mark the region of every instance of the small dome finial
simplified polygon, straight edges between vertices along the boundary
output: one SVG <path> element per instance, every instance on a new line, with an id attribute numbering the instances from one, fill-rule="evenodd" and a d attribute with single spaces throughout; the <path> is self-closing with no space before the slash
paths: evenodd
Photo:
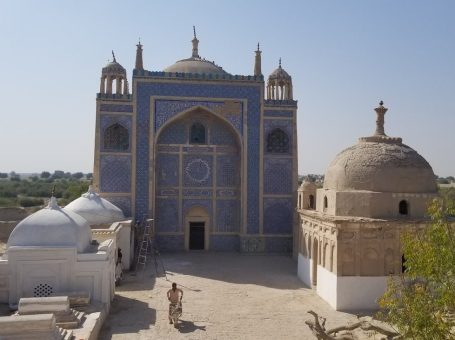
<path id="1" fill-rule="evenodd" d="M 192 51 L 192 57 L 195 58 L 200 58 L 199 54 L 198 53 L 198 44 L 199 40 L 197 39 L 196 34 L 195 26 L 193 24 L 193 29 L 194 37 L 192 41 L 193 46 Z"/>
<path id="2" fill-rule="evenodd" d="M 279 68 L 281 68 L 281 56 L 279 59 Z"/>
<path id="3" fill-rule="evenodd" d="M 260 44 L 258 41 L 257 48 L 258 53 L 260 50 Z"/>
<path id="4" fill-rule="evenodd" d="M 113 62 L 117 62 L 116 61 L 115 55 L 113 50 L 112 49 Z"/>
<path id="5" fill-rule="evenodd" d="M 383 106 L 383 102 L 382 99 L 379 103 L 379 107 L 375 108 L 375 111 L 377 115 L 376 126 L 375 136 L 386 136 L 384 129 L 384 116 L 388 109 Z"/>

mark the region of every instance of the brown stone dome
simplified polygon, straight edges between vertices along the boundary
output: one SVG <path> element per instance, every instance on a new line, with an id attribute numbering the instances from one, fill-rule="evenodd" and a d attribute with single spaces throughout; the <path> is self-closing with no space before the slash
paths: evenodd
<path id="1" fill-rule="evenodd" d="M 434 173 L 429 163 L 413 149 L 406 145 L 401 143 L 401 139 L 394 139 L 385 137 L 383 142 L 380 138 L 368 138 L 360 139 L 358 144 L 344 150 L 336 156 L 327 169 L 324 182 L 324 188 L 341 191 L 362 190 L 381 192 L 412 193 L 436 193 L 437 189 Z"/>

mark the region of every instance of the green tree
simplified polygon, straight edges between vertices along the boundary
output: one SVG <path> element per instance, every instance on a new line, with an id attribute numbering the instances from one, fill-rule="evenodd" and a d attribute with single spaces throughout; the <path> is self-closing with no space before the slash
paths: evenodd
<path id="1" fill-rule="evenodd" d="M 51 175 L 51 173 L 47 171 L 43 171 L 40 176 L 41 178 L 46 179 L 50 177 Z"/>
<path id="2" fill-rule="evenodd" d="M 387 291 L 378 301 L 382 311 L 378 314 L 384 320 L 397 327 L 400 333 L 406 339 L 424 340 L 429 339 L 455 339 L 455 231 L 452 217 L 455 212 L 455 206 L 453 201 L 441 200 L 434 200 L 429 207 L 428 211 L 431 218 L 431 223 L 428 227 L 410 232 L 404 233 L 401 241 L 405 260 L 405 271 L 401 276 L 389 279 Z"/>
<path id="3" fill-rule="evenodd" d="M 75 172 L 77 173 L 73 173 L 72 176 L 72 177 L 76 179 L 80 179 L 85 176 L 84 175 L 82 172 Z"/>

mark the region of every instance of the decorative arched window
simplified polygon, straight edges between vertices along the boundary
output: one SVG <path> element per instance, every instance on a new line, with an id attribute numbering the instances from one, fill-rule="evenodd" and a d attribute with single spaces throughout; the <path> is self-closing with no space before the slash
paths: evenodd
<path id="1" fill-rule="evenodd" d="M 328 201 L 327 196 L 324 196 L 324 200 L 323 205 L 324 210 L 326 210 L 328 207 Z"/>
<path id="2" fill-rule="evenodd" d="M 399 202 L 399 214 L 402 215 L 408 215 L 408 202 L 405 200 L 403 200 Z"/>
<path id="3" fill-rule="evenodd" d="M 314 195 L 309 195 L 309 207 L 310 209 L 314 209 L 315 208 L 314 203 Z"/>
<path id="4" fill-rule="evenodd" d="M 285 132 L 279 128 L 276 128 L 269 133 L 267 139 L 267 151 L 273 153 L 288 153 L 289 151 L 289 138 Z"/>
<path id="5" fill-rule="evenodd" d="M 105 129 L 104 134 L 104 149 L 109 150 L 123 151 L 129 149 L 129 133 L 127 129 L 121 125 L 117 123 L 111 125 Z"/>
<path id="6" fill-rule="evenodd" d="M 190 129 L 190 143 L 193 144 L 205 144 L 206 142 L 206 130 L 204 125 L 200 123 L 196 122 L 197 123 L 193 123 Z"/>
<path id="7" fill-rule="evenodd" d="M 302 196 L 300 193 L 298 196 L 298 208 L 301 209 L 302 207 L 301 200 L 302 202 Z"/>

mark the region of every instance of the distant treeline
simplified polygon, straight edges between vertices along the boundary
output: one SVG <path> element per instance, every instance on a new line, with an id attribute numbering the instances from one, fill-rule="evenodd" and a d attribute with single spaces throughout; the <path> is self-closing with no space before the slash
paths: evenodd
<path id="1" fill-rule="evenodd" d="M 60 205 L 65 205 L 87 191 L 89 185 L 93 175 L 90 173 L 85 174 L 81 172 L 71 173 L 57 170 L 52 173 L 45 171 L 38 175 L 32 175 L 21 178 L 21 175 L 14 172 L 6 173 L 0 173 L 0 207 L 7 207 L 20 206 L 25 207 L 40 206 L 44 205 L 46 201 L 52 194 L 57 198 Z"/>

